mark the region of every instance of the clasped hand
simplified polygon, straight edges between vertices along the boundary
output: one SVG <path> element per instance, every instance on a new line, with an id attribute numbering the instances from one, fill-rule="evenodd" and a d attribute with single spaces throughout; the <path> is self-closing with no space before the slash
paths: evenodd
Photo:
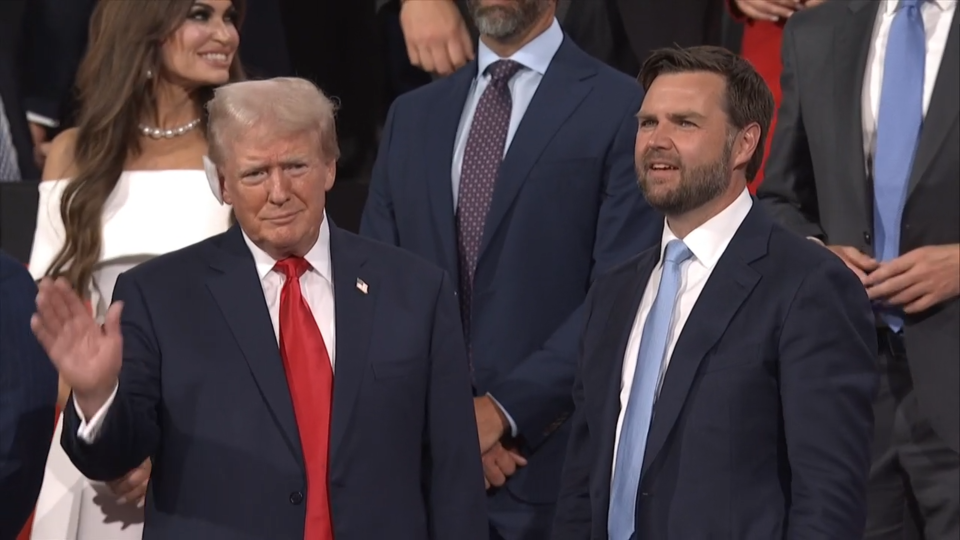
<path id="1" fill-rule="evenodd" d="M 910 251 L 893 260 L 881 263 L 852 247 L 828 246 L 860 279 L 866 289 L 870 299 L 901 307 L 908 314 L 920 313 L 944 301 L 960 296 L 960 244 L 926 246 Z"/>

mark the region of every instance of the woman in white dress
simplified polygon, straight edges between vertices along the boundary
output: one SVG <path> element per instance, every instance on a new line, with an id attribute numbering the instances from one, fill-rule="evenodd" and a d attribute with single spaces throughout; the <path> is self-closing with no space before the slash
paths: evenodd
<path id="1" fill-rule="evenodd" d="M 243 78 L 236 52 L 243 0 L 152 0 L 148 2 L 100 1 L 92 17 L 89 48 L 78 74 L 80 105 L 78 127 L 64 132 L 53 141 L 45 166 L 30 271 L 36 277 L 55 275 L 64 277 L 87 298 L 98 318 L 105 315 L 118 274 L 145 260 L 200 241 L 229 227 L 231 212 L 212 196 L 202 162 L 207 150 L 204 106 L 214 87 Z M 62 422 L 59 418 L 30 535 L 33 540 L 140 540 L 144 521 L 142 508 L 151 466 L 149 460 L 125 477 L 106 484 L 85 479 L 73 465 L 59 444 Z M 61 407 L 66 405 L 69 389 L 61 388 Z"/>

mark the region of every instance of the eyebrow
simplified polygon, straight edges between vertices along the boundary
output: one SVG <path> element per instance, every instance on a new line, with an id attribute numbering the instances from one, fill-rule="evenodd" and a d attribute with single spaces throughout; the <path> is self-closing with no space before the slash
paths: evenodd
<path id="1" fill-rule="evenodd" d="M 701 121 L 706 119 L 705 115 L 692 111 L 680 111 L 682 112 L 669 113 L 666 115 L 671 121 L 676 122 L 690 120 L 694 120 Z M 640 120 L 655 120 L 657 115 L 641 111 L 637 113 L 637 118 Z"/>

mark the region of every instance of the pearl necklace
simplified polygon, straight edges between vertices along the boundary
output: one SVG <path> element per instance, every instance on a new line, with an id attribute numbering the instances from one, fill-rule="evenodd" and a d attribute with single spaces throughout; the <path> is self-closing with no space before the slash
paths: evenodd
<path id="1" fill-rule="evenodd" d="M 180 136 L 194 129 L 199 125 L 201 120 L 198 118 L 184 125 L 170 129 L 164 129 L 148 126 L 144 124 L 139 124 L 139 129 L 142 135 L 150 137 L 154 139 L 169 138 Z"/>

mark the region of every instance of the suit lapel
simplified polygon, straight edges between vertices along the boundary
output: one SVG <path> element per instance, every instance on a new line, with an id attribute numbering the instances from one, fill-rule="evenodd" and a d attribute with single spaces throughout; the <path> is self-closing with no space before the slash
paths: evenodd
<path id="1" fill-rule="evenodd" d="M 950 129 L 957 121 L 960 114 L 960 101 L 957 97 L 960 93 L 960 54 L 960 18 L 954 16 L 933 92 L 924 123 L 908 188 L 908 198 L 931 165 L 948 135 Z"/>
<path id="2" fill-rule="evenodd" d="M 284 368 L 272 323 L 255 263 L 238 226 L 233 226 L 224 236 L 220 251 L 211 259 L 211 266 L 219 272 L 207 280 L 207 285 L 219 307 L 242 351 L 262 395 L 294 454 L 301 464 L 303 459 L 299 434 Z"/>
<path id="3" fill-rule="evenodd" d="M 439 237 L 445 269 L 453 279 L 459 280 L 455 223 L 455 205 L 452 188 L 452 172 L 454 148 L 464 106 L 476 75 L 477 66 L 475 61 L 451 76 L 446 89 L 428 116 L 427 140 L 425 146 L 431 159 L 425 159 L 427 170 L 427 188 L 429 205 L 434 223 L 434 231 Z"/>
<path id="4" fill-rule="evenodd" d="M 616 294 L 605 321 L 597 321 L 595 327 L 605 329 L 594 357 L 602 360 L 583 369 L 584 386 L 600 399 L 594 404 L 600 408 L 594 412 L 601 420 L 598 424 L 601 430 L 597 435 L 600 446 L 599 450 L 601 474 L 609 475 L 612 471 L 613 451 L 616 438 L 616 427 L 619 417 L 623 362 L 627 345 L 646 286 L 659 257 L 659 249 L 649 249 L 642 255 L 636 265 L 635 270 L 624 282 L 612 288 L 611 294 Z"/>
<path id="5" fill-rule="evenodd" d="M 842 161 L 840 178 L 845 179 L 845 185 L 854 192 L 853 200 L 861 201 L 859 205 L 850 211 L 863 214 L 858 222 L 873 224 L 872 191 L 868 184 L 864 146 L 862 107 L 862 92 L 871 39 L 880 3 L 867 0 L 851 0 L 844 18 L 834 25 L 835 68 L 833 90 L 834 97 L 839 154 L 845 157 Z"/>
<path id="6" fill-rule="evenodd" d="M 749 264 L 766 254 L 772 224 L 755 203 L 753 207 L 716 265 L 687 320 L 672 354 L 655 408 L 655 412 L 648 436 L 642 471 L 643 475 L 662 449 L 682 409 L 702 361 L 724 334 L 730 322 L 759 281 L 760 276 Z"/>
<path id="7" fill-rule="evenodd" d="M 349 425 L 354 407 L 368 363 L 367 352 L 373 325 L 374 310 L 378 293 L 378 275 L 368 262 L 361 240 L 350 238 L 349 234 L 331 225 L 331 256 L 333 273 L 336 329 L 336 348 L 333 404 L 331 421 L 330 452 L 331 467 L 336 464 L 343 439 Z M 365 294 L 358 286 L 358 279 L 367 285 Z"/>
<path id="8" fill-rule="evenodd" d="M 574 46 L 568 37 L 564 37 L 562 44 L 549 66 L 516 131 L 499 171 L 491 204 L 485 223 L 479 254 L 478 265 L 482 262 L 486 250 L 533 167 L 544 150 L 561 127 L 593 88 L 592 78 L 596 73 L 596 68 L 590 63 L 582 61 L 586 56 Z"/>

